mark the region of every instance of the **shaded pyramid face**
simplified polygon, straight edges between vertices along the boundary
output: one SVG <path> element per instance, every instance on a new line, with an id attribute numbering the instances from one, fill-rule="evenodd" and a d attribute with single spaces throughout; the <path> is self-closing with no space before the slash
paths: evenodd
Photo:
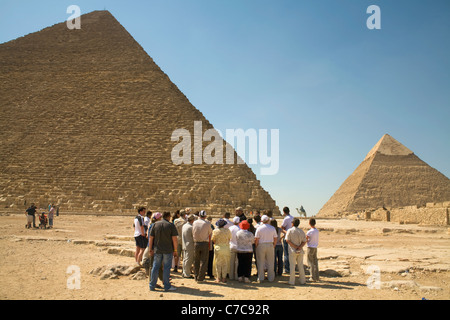
<path id="1" fill-rule="evenodd" d="M 278 212 L 275 202 L 261 186 L 255 175 L 246 164 L 176 165 L 172 162 L 171 151 L 177 142 L 170 141 L 173 130 L 184 128 L 193 133 L 194 121 L 202 121 L 203 132 L 213 127 L 160 69 L 149 56 L 108 11 L 95 11 L 81 17 L 81 30 L 69 30 L 65 22 L 0 45 L 0 174 L 0 205 L 22 207 L 36 201 L 43 207 L 49 202 L 59 203 L 62 210 L 128 211 L 141 204 L 153 209 L 172 210 L 188 207 L 208 210 L 217 214 L 240 206 L 255 209 L 272 209 Z"/>
<path id="2" fill-rule="evenodd" d="M 412 205 L 424 205 L 429 202 L 441 202 L 450 200 L 450 180 L 445 176 L 421 160 L 410 150 L 386 133 L 380 140 L 369 152 L 364 160 L 344 182 L 336 192 L 320 210 L 317 216 L 328 217 L 338 217 L 353 213 L 384 207 L 388 208 Z"/>

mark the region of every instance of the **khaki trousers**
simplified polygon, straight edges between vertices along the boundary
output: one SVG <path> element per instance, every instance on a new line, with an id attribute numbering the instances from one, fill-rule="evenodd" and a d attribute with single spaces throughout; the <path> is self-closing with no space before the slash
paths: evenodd
<path id="1" fill-rule="evenodd" d="M 311 276 L 313 280 L 318 281 L 319 279 L 319 272 L 317 254 L 317 248 L 312 248 L 308 247 L 307 250 L 307 256 L 308 264 L 310 268 Z"/>
<path id="2" fill-rule="evenodd" d="M 273 243 L 259 243 L 256 248 L 256 252 L 258 264 L 258 279 L 260 282 L 264 280 L 265 276 L 265 273 L 264 269 L 267 264 L 268 267 L 268 279 L 271 283 L 275 278 L 275 272 L 273 266 L 274 266 L 275 254 Z"/>
<path id="3" fill-rule="evenodd" d="M 298 266 L 299 274 L 299 278 L 300 284 L 305 284 L 306 282 L 305 274 L 303 264 L 304 253 L 303 252 L 299 253 L 294 253 L 289 250 L 289 257 L 290 273 L 289 284 L 294 285 L 295 285 L 295 268 L 296 264 Z"/>

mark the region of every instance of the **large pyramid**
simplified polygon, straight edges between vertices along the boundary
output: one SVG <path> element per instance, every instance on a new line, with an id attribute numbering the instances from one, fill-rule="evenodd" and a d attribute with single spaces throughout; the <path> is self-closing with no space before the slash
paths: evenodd
<path id="1" fill-rule="evenodd" d="M 194 133 L 194 121 L 202 121 L 203 132 L 213 127 L 160 69 L 152 59 L 108 11 L 95 11 L 81 16 L 81 29 L 70 30 L 64 22 L 0 45 L 0 206 L 22 208 L 35 201 L 45 208 L 48 202 L 58 203 L 63 211 L 92 211 L 134 213 L 136 205 L 144 205 L 152 209 L 173 210 L 188 207 L 208 210 L 215 215 L 240 206 L 249 209 L 270 209 L 279 212 L 274 200 L 261 186 L 255 175 L 246 164 L 177 164 L 172 163 L 171 151 L 178 142 L 171 141 L 172 131 L 182 128 Z"/>
<path id="2" fill-rule="evenodd" d="M 369 152 L 364 160 L 344 182 L 318 213 L 318 217 L 341 217 L 353 213 L 385 207 L 390 208 L 414 205 L 424 205 L 429 202 L 441 202 L 450 200 L 450 180 L 445 176 L 421 160 L 410 150 L 386 133 Z"/>

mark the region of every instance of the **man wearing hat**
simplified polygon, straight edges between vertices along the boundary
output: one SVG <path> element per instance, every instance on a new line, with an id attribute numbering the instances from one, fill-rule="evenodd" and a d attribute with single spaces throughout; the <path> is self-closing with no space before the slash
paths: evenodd
<path id="1" fill-rule="evenodd" d="M 206 213 L 203 209 L 199 213 L 199 219 L 193 223 L 194 254 L 194 274 L 196 282 L 202 282 L 204 280 L 208 265 L 209 249 L 209 245 L 211 237 L 212 231 L 211 224 L 206 218 Z"/>
<path id="2" fill-rule="evenodd" d="M 241 223 L 243 220 L 247 220 L 247 219 L 243 211 L 243 208 L 241 207 L 237 207 L 235 211 L 236 217 L 239 217 Z"/>
<path id="3" fill-rule="evenodd" d="M 275 228 L 270 225 L 270 219 L 266 214 L 261 217 L 262 225 L 256 230 L 255 237 L 255 242 L 258 265 L 258 282 L 262 282 L 265 277 L 265 272 L 264 270 L 265 266 L 268 266 L 268 278 L 269 282 L 273 282 L 275 278 L 274 263 L 274 251 L 278 236 Z"/>
<path id="4" fill-rule="evenodd" d="M 182 264 L 182 276 L 185 278 L 192 278 L 191 271 L 194 260 L 194 250 L 193 227 L 193 223 L 195 220 L 195 216 L 191 213 L 187 218 L 187 222 L 182 227 L 182 232 L 181 230 L 182 238 L 183 261 Z"/>

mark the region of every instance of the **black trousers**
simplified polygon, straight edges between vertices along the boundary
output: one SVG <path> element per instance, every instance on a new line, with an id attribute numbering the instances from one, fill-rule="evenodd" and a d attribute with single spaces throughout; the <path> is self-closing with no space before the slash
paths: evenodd
<path id="1" fill-rule="evenodd" d="M 237 255 L 238 259 L 238 267 L 237 274 L 238 272 L 238 277 L 245 277 L 250 278 L 251 275 L 252 261 L 253 252 L 242 252 L 241 254 L 239 251 Z"/>
<path id="2" fill-rule="evenodd" d="M 203 281 L 205 277 L 207 270 L 208 266 L 209 248 L 209 243 L 207 242 L 195 242 L 194 245 L 194 271 L 195 279 L 199 281 Z"/>

